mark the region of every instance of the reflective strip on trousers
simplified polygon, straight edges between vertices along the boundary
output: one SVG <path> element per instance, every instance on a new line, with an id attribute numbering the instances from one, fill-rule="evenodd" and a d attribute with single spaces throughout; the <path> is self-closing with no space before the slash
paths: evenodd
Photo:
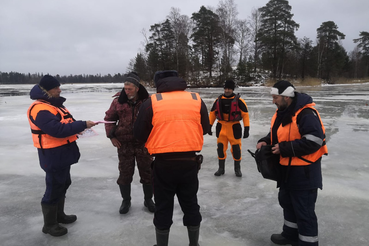
<path id="1" fill-rule="evenodd" d="M 300 234 L 299 233 L 299 238 L 300 240 L 305 242 L 312 243 L 318 242 L 318 236 L 304 236 Z"/>
<path id="2" fill-rule="evenodd" d="M 292 222 L 285 220 L 284 221 L 284 225 L 291 228 L 297 229 L 298 227 L 297 223 Z"/>

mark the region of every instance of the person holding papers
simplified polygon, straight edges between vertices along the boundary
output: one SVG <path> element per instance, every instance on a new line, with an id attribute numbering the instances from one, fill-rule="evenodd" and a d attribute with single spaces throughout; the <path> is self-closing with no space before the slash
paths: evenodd
<path id="1" fill-rule="evenodd" d="M 61 236 L 67 234 L 67 229 L 58 223 L 67 224 L 77 221 L 77 215 L 66 215 L 64 212 L 65 197 L 67 190 L 71 184 L 70 166 L 78 161 L 80 157 L 79 149 L 76 143 L 77 138 L 77 134 L 96 125 L 94 121 L 76 121 L 71 114 L 63 104 L 67 100 L 60 96 L 61 91 L 59 81 L 51 75 L 46 75 L 30 90 L 30 98 L 36 101 L 31 104 L 28 110 L 27 114 L 31 130 L 34 146 L 38 149 L 38 153 L 40 165 L 46 174 L 46 190 L 41 201 L 42 210 L 44 221 L 43 232 L 52 236 Z"/>

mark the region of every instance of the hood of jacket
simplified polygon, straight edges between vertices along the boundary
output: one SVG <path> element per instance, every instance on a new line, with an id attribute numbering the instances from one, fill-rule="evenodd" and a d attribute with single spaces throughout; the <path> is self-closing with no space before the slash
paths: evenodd
<path id="1" fill-rule="evenodd" d="M 50 97 L 46 91 L 41 88 L 37 83 L 31 90 L 30 93 L 30 98 L 33 100 L 41 100 L 49 102 L 52 105 L 57 107 L 61 107 L 66 100 L 64 97 L 54 98 L 55 97 Z"/>
<path id="2" fill-rule="evenodd" d="M 157 93 L 161 93 L 175 91 L 183 91 L 187 88 L 187 84 L 185 80 L 179 77 L 164 77 L 166 78 L 159 79 L 156 84 L 157 88 Z"/>
<path id="3" fill-rule="evenodd" d="M 304 93 L 299 93 L 297 92 L 295 93 L 296 97 L 296 101 L 295 106 L 293 112 L 294 113 L 305 106 L 307 104 L 313 103 L 313 101 L 312 97 Z"/>
<path id="4" fill-rule="evenodd" d="M 139 86 L 139 90 L 137 94 L 138 96 L 138 101 L 142 101 L 146 100 L 149 96 L 149 94 L 145 87 L 144 86 L 140 84 Z M 117 93 L 115 96 L 117 96 L 119 95 L 118 101 L 121 104 L 128 102 L 128 98 L 125 92 L 124 87 L 120 93 L 120 94 Z"/>

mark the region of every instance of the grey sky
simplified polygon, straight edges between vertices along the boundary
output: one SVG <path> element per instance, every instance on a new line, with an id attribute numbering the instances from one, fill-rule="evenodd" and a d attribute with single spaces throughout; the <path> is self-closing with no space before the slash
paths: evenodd
<path id="1" fill-rule="evenodd" d="M 125 73 L 129 62 L 143 47 L 144 38 L 141 32 L 143 28 L 148 32 L 151 25 L 164 21 L 172 6 L 180 9 L 180 13 L 191 17 L 192 13 L 198 12 L 202 5 L 216 8 L 220 1 L 208 0 L 146 0 L 138 1 L 116 0 L 26 0 L 1 0 L 0 7 L 0 72 L 45 73 L 65 75 L 74 74 L 106 74 Z M 292 7 L 293 19 L 301 26 L 295 35 L 299 38 L 307 37 L 315 42 L 316 36 L 316 30 L 324 21 L 333 21 L 338 25 L 338 30 L 347 36 L 341 43 L 349 53 L 356 45 L 352 40 L 359 37 L 360 31 L 369 31 L 369 0 L 290 0 L 289 3 Z M 251 10 L 264 6 L 269 0 L 252 1 L 248 0 L 233 0 L 237 6 L 239 19 L 247 19 L 251 14 Z"/>

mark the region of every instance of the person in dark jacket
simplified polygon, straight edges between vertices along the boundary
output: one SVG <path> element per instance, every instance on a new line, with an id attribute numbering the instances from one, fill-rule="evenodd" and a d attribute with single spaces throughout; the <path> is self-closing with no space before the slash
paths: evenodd
<path id="1" fill-rule="evenodd" d="M 172 223 L 174 196 L 177 195 L 179 203 L 184 214 L 183 223 L 187 227 L 190 246 L 198 246 L 200 223 L 202 219 L 197 199 L 197 193 L 199 185 L 198 176 L 199 165 L 201 164 L 201 156 L 196 155 L 203 147 L 203 137 L 209 130 L 209 121 L 207 109 L 199 94 L 185 91 L 187 87 L 186 81 L 178 77 L 178 73 L 173 70 L 159 71 L 155 73 L 154 80 L 158 92 L 142 104 L 134 128 L 134 134 L 137 139 L 144 142 L 150 154 L 156 156 L 153 165 L 153 180 L 156 208 L 153 221 L 156 229 L 156 236 L 157 246 L 168 246 L 169 231 Z"/>
<path id="2" fill-rule="evenodd" d="M 42 231 L 53 236 L 61 236 L 67 234 L 67 229 L 58 223 L 66 224 L 73 223 L 77 219 L 76 215 L 66 215 L 64 212 L 65 197 L 67 190 L 71 184 L 70 166 L 78 161 L 80 157 L 79 149 L 76 143 L 77 134 L 83 132 L 85 129 L 93 127 L 96 123 L 89 121 L 76 121 L 63 104 L 67 99 L 60 97 L 61 90 L 59 81 L 50 75 L 45 75 L 38 84 L 33 87 L 30 92 L 30 98 L 35 101 L 29 108 L 27 114 L 31 128 L 32 135 L 34 146 L 38 149 L 38 153 L 40 165 L 46 174 L 46 190 L 42 199 L 41 203 L 44 220 L 44 224 Z"/>
<path id="3" fill-rule="evenodd" d="M 219 169 L 213 174 L 216 176 L 222 176 L 225 172 L 225 161 L 227 156 L 228 142 L 231 146 L 231 151 L 234 161 L 234 169 L 236 177 L 242 177 L 241 164 L 242 155 L 241 150 L 242 144 L 241 140 L 242 134 L 242 128 L 240 122 L 242 120 L 244 128 L 243 134 L 243 138 L 248 138 L 250 128 L 249 115 L 246 102 L 238 95 L 234 94 L 235 84 L 234 80 L 226 80 L 224 87 L 224 94 L 220 95 L 215 101 L 212 107 L 209 115 L 210 127 L 209 135 L 212 135 L 211 128 L 217 118 L 218 121 L 216 127 L 218 162 Z"/>
<path id="4" fill-rule="evenodd" d="M 131 185 L 133 178 L 136 160 L 144 195 L 144 205 L 150 212 L 154 212 L 155 208 L 155 204 L 152 200 L 153 194 L 151 182 L 151 168 L 152 158 L 145 147 L 143 143 L 138 142 L 134 137 L 133 132 L 133 125 L 136 119 L 140 105 L 150 96 L 142 84 L 140 84 L 140 79 L 136 73 L 132 72 L 125 76 L 124 87 L 121 92 L 116 94 L 108 110 L 106 111 L 104 120 L 109 121 L 114 121 L 117 123 L 109 123 L 105 124 L 106 135 L 111 141 L 113 146 L 117 148 L 119 163 L 118 167 L 119 171 L 119 176 L 117 180 L 123 200 L 119 210 L 119 214 L 127 214 L 131 205 Z"/>
<path id="5" fill-rule="evenodd" d="M 322 189 L 321 157 L 329 152 L 325 143 L 325 129 L 318 112 L 314 107 L 315 104 L 310 96 L 306 94 L 296 92 L 294 87 L 290 82 L 281 80 L 274 84 L 271 91 L 273 98 L 273 102 L 277 107 L 276 112 L 271 121 L 271 130 L 268 135 L 258 141 L 256 148 L 259 149 L 264 145 L 272 145 L 272 153 L 279 156 L 279 162 L 280 176 L 277 182 L 279 203 L 283 210 L 284 220 L 283 230 L 281 234 L 273 234 L 270 240 L 276 244 L 283 245 L 289 244 L 303 246 L 318 246 L 318 228 L 317 217 L 315 213 L 315 205 L 317 198 L 317 188 Z"/>

